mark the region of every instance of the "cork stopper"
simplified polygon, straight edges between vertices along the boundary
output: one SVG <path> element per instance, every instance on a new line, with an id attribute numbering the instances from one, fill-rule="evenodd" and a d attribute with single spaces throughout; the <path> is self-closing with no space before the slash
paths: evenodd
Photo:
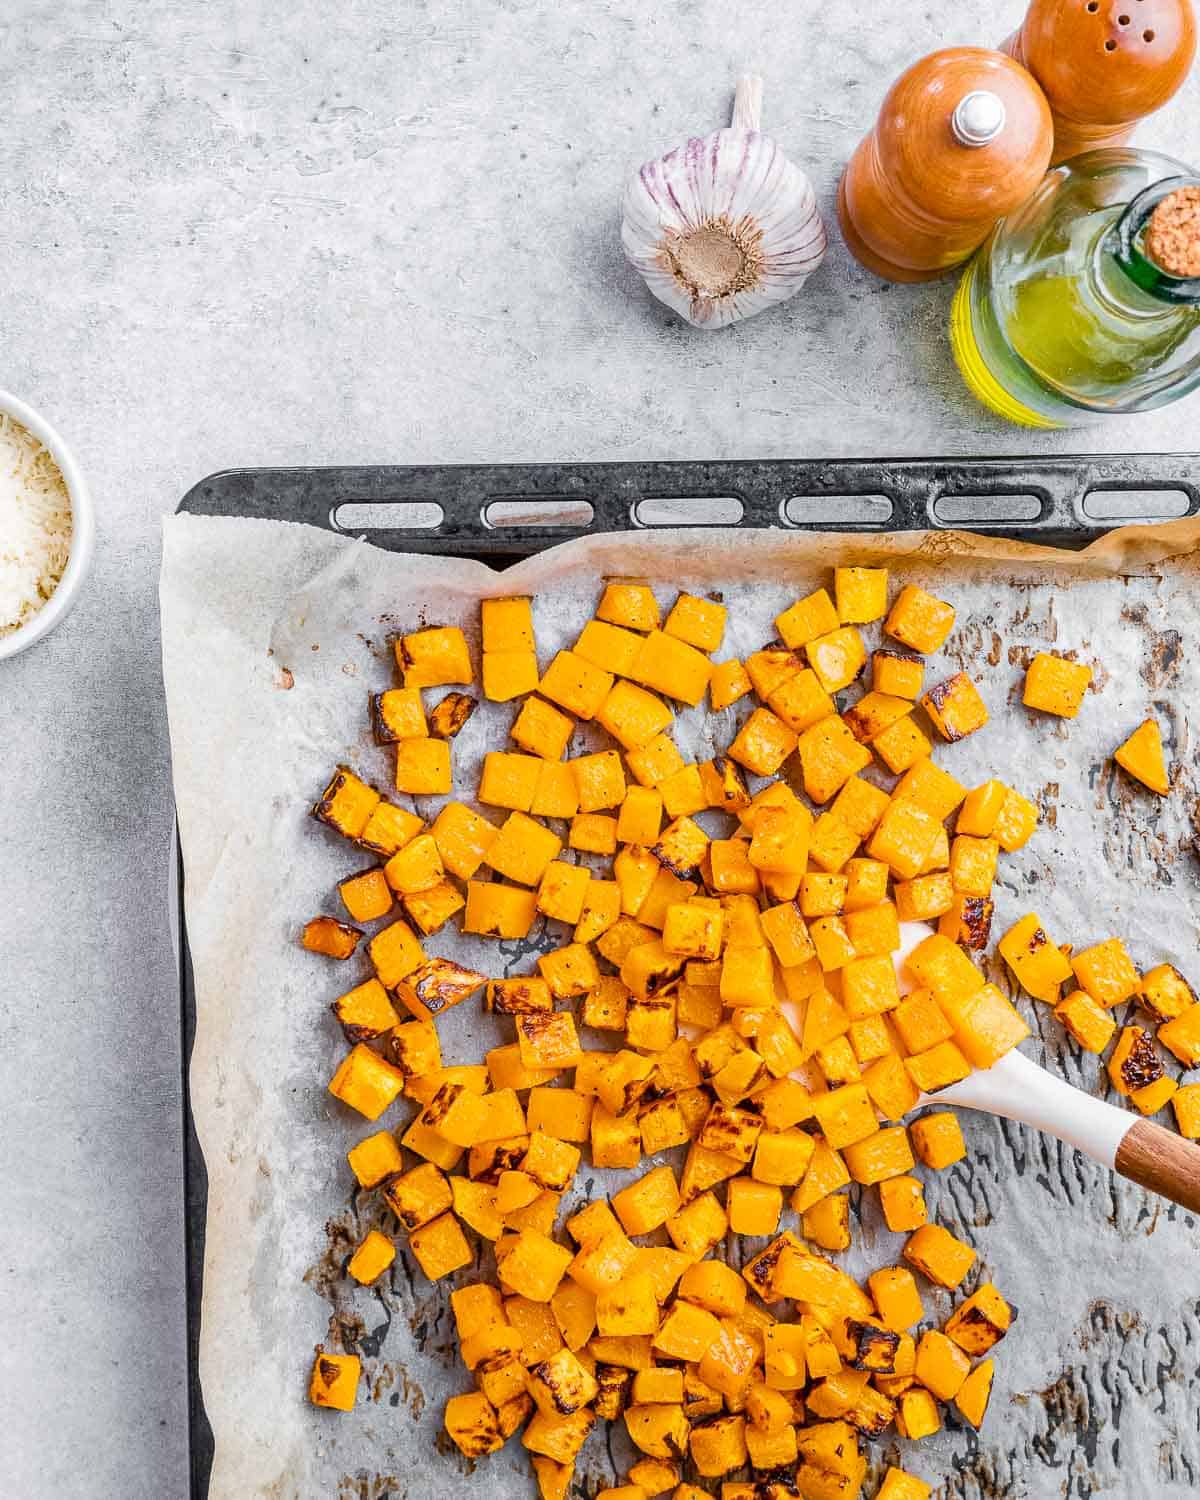
<path id="1" fill-rule="evenodd" d="M 1159 203 L 1152 214 L 1145 235 L 1144 246 L 1147 257 L 1171 276 L 1188 279 L 1200 277 L 1200 187 L 1188 186 L 1172 192 Z"/>

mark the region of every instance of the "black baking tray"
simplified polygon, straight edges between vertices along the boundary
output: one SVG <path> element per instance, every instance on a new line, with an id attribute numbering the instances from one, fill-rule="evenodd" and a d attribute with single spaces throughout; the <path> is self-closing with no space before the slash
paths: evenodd
<path id="1" fill-rule="evenodd" d="M 1122 522 L 1173 519 L 1200 514 L 1200 454 L 974 459 L 822 460 L 382 466 L 226 470 L 204 479 L 183 496 L 179 512 L 296 521 L 369 541 L 388 550 L 472 557 L 502 568 L 546 547 L 583 535 L 683 525 L 876 533 L 955 528 L 1078 549 Z M 179 911 L 184 1118 L 190 1493 L 193 1500 L 206 1500 L 214 1446 L 199 1383 L 198 1356 L 208 1178 L 191 1117 L 188 1073 L 195 1027 L 194 989 L 183 911 L 183 862 L 180 854 Z"/>

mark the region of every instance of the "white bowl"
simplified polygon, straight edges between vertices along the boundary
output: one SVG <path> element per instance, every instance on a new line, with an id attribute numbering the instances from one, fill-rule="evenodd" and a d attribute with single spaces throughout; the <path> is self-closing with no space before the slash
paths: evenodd
<path id="1" fill-rule="evenodd" d="M 72 537 L 67 565 L 52 595 L 39 611 L 17 630 L 0 637 L 0 660 L 15 656 L 32 646 L 57 626 L 73 606 L 80 593 L 93 556 L 95 536 L 95 519 L 91 498 L 79 467 L 63 439 L 44 417 L 9 392 L 0 390 L 0 409 L 25 427 L 48 449 L 61 473 L 69 495 L 72 511 Z"/>

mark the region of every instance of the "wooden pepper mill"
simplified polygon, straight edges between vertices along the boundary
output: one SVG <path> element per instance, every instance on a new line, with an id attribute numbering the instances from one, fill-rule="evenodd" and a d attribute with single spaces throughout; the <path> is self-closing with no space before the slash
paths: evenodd
<path id="1" fill-rule="evenodd" d="M 1021 28 L 1003 44 L 1003 50 L 1028 69 L 1044 90 L 1054 117 L 1055 136 L 1053 165 L 1087 150 L 1125 144 L 1139 120 L 1159 109 L 1177 92 L 1189 72 L 1196 50 L 1196 22 L 1191 0 L 1033 0 Z"/>
<path id="2" fill-rule="evenodd" d="M 890 281 L 915 282 L 932 279 L 967 260 L 988 235 L 996 221 L 1027 199 L 1049 166 L 1053 136 L 1050 109 L 1040 87 L 1023 67 L 997 50 L 954 47 L 930 54 L 903 73 L 886 95 L 876 125 L 855 150 L 839 184 L 838 211 L 843 234 L 852 253 L 868 269 Z"/>

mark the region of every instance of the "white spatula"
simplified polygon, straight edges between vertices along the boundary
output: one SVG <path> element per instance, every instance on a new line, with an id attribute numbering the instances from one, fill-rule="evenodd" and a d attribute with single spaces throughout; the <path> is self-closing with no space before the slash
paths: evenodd
<path id="1" fill-rule="evenodd" d="M 978 1110 L 1027 1124 L 1066 1143 L 1123 1176 L 1200 1215 L 1200 1148 L 1173 1132 L 1075 1088 L 1044 1069 L 1018 1050 L 1013 1050 L 990 1069 L 978 1071 L 932 1096 L 922 1095 L 918 1105 L 947 1104 Z M 902 989 L 911 989 L 902 966 L 907 954 L 933 930 L 915 922 L 902 927 L 902 947 L 895 957 Z"/>

